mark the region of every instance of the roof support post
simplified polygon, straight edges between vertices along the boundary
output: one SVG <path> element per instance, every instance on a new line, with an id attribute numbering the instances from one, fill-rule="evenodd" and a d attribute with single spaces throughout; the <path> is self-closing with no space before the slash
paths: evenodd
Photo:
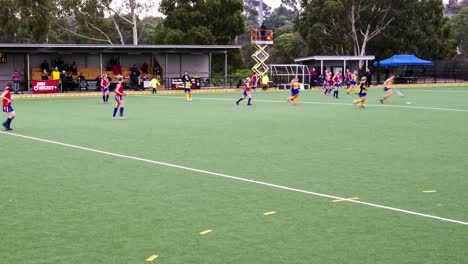
<path id="1" fill-rule="evenodd" d="M 210 87 L 212 83 L 212 54 L 210 51 L 209 56 L 209 77 Z"/>
<path id="2" fill-rule="evenodd" d="M 321 60 L 321 62 L 320 66 L 321 64 L 320 73 L 322 76 L 322 80 L 324 76 L 323 69 L 323 60 Z"/>
<path id="3" fill-rule="evenodd" d="M 163 76 L 165 76 L 165 87 L 166 89 L 170 89 L 171 88 L 170 84 L 171 85 L 167 76 L 168 76 L 168 55 L 166 51 L 165 56 L 165 62 L 164 62 L 165 64 L 164 69 Z"/>
<path id="4" fill-rule="evenodd" d="M 223 87 L 226 87 L 227 81 L 227 73 L 228 75 L 227 66 L 228 68 L 227 64 L 228 58 L 227 51 L 224 51 L 225 57 L 224 72 L 224 83 Z"/>
<path id="5" fill-rule="evenodd" d="M 27 76 L 26 83 L 28 92 L 30 92 L 30 86 L 31 88 L 30 84 L 29 86 L 30 82 L 32 83 L 30 79 L 31 78 L 30 73 L 31 69 L 30 71 L 30 53 L 28 52 L 26 56 L 27 60 Z M 24 89 L 23 90 L 24 92 Z"/>
<path id="6" fill-rule="evenodd" d="M 100 67 L 99 72 L 101 77 L 102 77 L 102 73 L 103 63 L 102 51 L 100 51 L 99 54 L 99 63 Z"/>

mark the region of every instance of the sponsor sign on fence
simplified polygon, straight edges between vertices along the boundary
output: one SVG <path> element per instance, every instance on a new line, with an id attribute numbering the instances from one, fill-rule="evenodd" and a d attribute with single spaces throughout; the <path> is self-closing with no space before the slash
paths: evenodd
<path id="1" fill-rule="evenodd" d="M 57 93 L 58 91 L 58 80 L 33 80 L 32 83 L 32 89 L 33 93 Z"/>

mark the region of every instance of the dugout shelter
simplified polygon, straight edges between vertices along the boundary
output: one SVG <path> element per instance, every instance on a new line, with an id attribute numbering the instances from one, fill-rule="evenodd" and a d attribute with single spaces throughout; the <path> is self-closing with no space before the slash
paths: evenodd
<path id="1" fill-rule="evenodd" d="M 16 70 L 21 74 L 21 91 L 30 91 L 32 80 L 39 78 L 41 73 L 40 65 L 45 59 L 51 67 L 54 60 L 59 59 L 68 64 L 75 62 L 78 69 L 78 74 L 83 73 L 87 79 L 94 80 L 99 74 L 110 73 L 108 66 L 110 61 L 117 59 L 123 71 L 123 76 L 130 72 L 130 68 L 135 64 L 139 67 L 146 62 L 149 66 L 151 75 L 154 68 L 159 67 L 162 73 L 161 78 L 162 84 L 169 89 L 173 80 L 181 77 L 186 70 L 192 77 L 196 76 L 203 80 L 202 83 L 209 86 L 212 79 L 212 72 L 211 68 L 213 54 L 224 54 L 224 84 L 228 83 L 227 78 L 228 51 L 234 49 L 241 49 L 240 45 L 104 45 L 82 44 L 32 44 L 0 43 L 0 86 L 4 86 L 7 81 L 11 80 L 12 73 Z"/>
<path id="2" fill-rule="evenodd" d="M 375 56 L 371 55 L 367 56 L 313 56 L 298 58 L 294 62 L 307 65 L 310 69 L 315 68 L 317 72 L 321 73 L 325 66 L 330 69 L 332 69 L 334 75 L 338 71 L 342 71 L 343 74 L 349 68 L 352 72 L 357 70 L 358 74 L 360 70 L 359 67 L 359 61 L 363 61 L 365 63 L 365 67 L 368 68 L 369 62 L 375 59 Z"/>
<path id="3" fill-rule="evenodd" d="M 367 69 L 370 60 L 374 60 L 376 56 L 310 56 L 306 57 L 298 58 L 294 60 L 297 64 L 272 64 L 268 66 L 272 69 L 271 74 L 271 78 L 276 85 L 285 89 L 287 89 L 289 85 L 289 81 L 296 75 L 297 75 L 301 84 L 306 89 L 310 88 L 311 86 L 320 85 L 321 83 L 323 69 L 326 67 L 332 71 L 335 75 L 339 70 L 344 74 L 347 68 L 352 71 L 350 72 L 357 71 L 359 75 L 359 61 L 364 61 Z M 313 80 L 310 73 L 312 68 L 319 74 L 318 80 Z"/>

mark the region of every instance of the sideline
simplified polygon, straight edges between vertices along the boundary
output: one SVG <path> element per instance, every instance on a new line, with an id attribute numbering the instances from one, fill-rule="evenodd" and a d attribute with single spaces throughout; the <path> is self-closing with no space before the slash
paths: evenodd
<path id="1" fill-rule="evenodd" d="M 341 200 L 377 208 L 413 215 L 426 218 L 429 218 L 441 221 L 464 225 L 468 226 L 468 222 L 461 221 L 427 214 L 392 207 L 388 206 L 371 203 L 353 199 L 354 198 L 345 198 L 337 196 L 319 193 L 295 188 L 275 184 L 243 178 L 220 173 L 214 172 L 193 168 L 183 166 L 164 162 L 141 158 L 120 154 L 74 145 L 50 140 L 32 137 L 13 133 L 0 131 L 0 134 L 33 140 L 62 146 L 106 155 L 144 162 L 180 169 L 188 171 L 196 172 L 213 176 L 221 177 L 233 180 L 246 182 L 294 192 L 302 193 L 337 200 Z"/>

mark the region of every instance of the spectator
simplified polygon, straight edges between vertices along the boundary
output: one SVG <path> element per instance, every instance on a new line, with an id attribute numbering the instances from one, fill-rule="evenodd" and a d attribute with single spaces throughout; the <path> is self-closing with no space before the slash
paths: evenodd
<path id="1" fill-rule="evenodd" d="M 148 64 L 145 62 L 144 62 L 141 68 L 141 69 L 144 74 L 148 74 L 148 70 L 149 68 Z"/>
<path id="2" fill-rule="evenodd" d="M 136 64 L 134 64 L 132 68 L 132 72 L 139 72 L 139 70 Z"/>
<path id="3" fill-rule="evenodd" d="M 20 76 L 18 72 L 16 71 L 15 71 L 12 76 L 13 86 L 14 90 L 14 94 L 18 94 L 19 88 Z"/>
<path id="4" fill-rule="evenodd" d="M 256 90 L 258 83 L 258 76 L 256 72 L 254 72 L 251 78 L 251 88 L 255 90 Z"/>
<path id="5" fill-rule="evenodd" d="M 71 71 L 71 65 L 67 63 L 66 65 L 65 63 L 63 70 L 65 70 L 67 73 Z"/>
<path id="6" fill-rule="evenodd" d="M 52 72 L 52 80 L 60 80 L 60 72 L 58 71 L 58 67 L 55 67 L 53 71 Z"/>
<path id="7" fill-rule="evenodd" d="M 266 39 L 265 34 L 267 29 L 265 25 L 262 22 L 262 25 L 260 27 L 260 39 L 261 41 L 265 41 Z"/>
<path id="8" fill-rule="evenodd" d="M 48 73 L 46 69 L 43 69 L 43 71 L 41 75 L 41 80 L 48 80 Z"/>
<path id="9" fill-rule="evenodd" d="M 122 69 L 120 64 L 114 64 L 116 65 L 112 65 L 111 68 L 112 71 L 114 75 L 122 75 Z"/>
<path id="10" fill-rule="evenodd" d="M 266 91 L 268 86 L 269 80 L 269 78 L 267 74 L 263 75 L 265 76 L 262 76 L 261 80 L 262 86 L 262 90 L 265 91 Z"/>
<path id="11" fill-rule="evenodd" d="M 49 64 L 45 59 L 41 64 L 41 71 L 47 70 L 45 71 L 50 72 L 50 69 Z"/>
<path id="12" fill-rule="evenodd" d="M 312 68 L 311 72 L 310 73 L 311 79 L 310 83 L 311 87 L 315 87 L 317 83 L 317 79 L 318 75 L 315 69 L 316 68 Z"/>
<path id="13" fill-rule="evenodd" d="M 74 85 L 75 84 L 72 76 L 72 72 L 68 72 L 66 75 L 66 84 L 67 92 L 69 89 L 73 89 L 75 88 Z"/>
<path id="14" fill-rule="evenodd" d="M 61 88 L 62 92 L 65 92 L 66 88 L 67 76 L 65 71 L 63 70 L 61 74 L 60 72 L 60 77 L 59 81 L 60 79 Z"/>
<path id="15" fill-rule="evenodd" d="M 366 86 L 367 88 L 370 87 L 371 83 L 371 80 L 372 74 L 369 68 L 368 67 L 365 74 L 366 80 Z"/>
<path id="16" fill-rule="evenodd" d="M 88 90 L 88 83 L 86 79 L 83 74 L 84 73 L 80 73 L 80 74 L 77 79 L 78 81 L 78 82 L 80 89 L 83 89 Z"/>
<path id="17" fill-rule="evenodd" d="M 95 80 L 96 80 L 96 90 L 100 90 L 101 88 L 101 77 L 98 73 L 98 75 Z"/>
<path id="18" fill-rule="evenodd" d="M 70 71 L 74 74 L 72 75 L 77 75 L 77 70 L 78 72 L 77 66 L 75 61 L 74 60 L 71 66 L 70 67 Z"/>
<path id="19" fill-rule="evenodd" d="M 161 69 L 159 65 L 158 65 L 154 68 L 153 72 L 153 76 L 154 74 L 158 80 L 160 80 L 162 75 L 162 73 Z"/>
<path id="20" fill-rule="evenodd" d="M 110 61 L 111 62 L 109 62 L 111 66 L 119 64 L 118 63 L 118 59 L 117 58 L 113 56 Z"/>
<path id="21" fill-rule="evenodd" d="M 63 71 L 64 70 L 64 66 L 65 66 L 64 62 L 61 58 L 57 58 L 59 59 L 56 59 L 56 65 L 57 63 L 56 67 L 57 67 L 59 71 Z"/>
<path id="22" fill-rule="evenodd" d="M 241 78 L 239 78 L 238 83 L 236 87 L 239 88 L 240 88 L 241 84 L 242 86 L 243 79 Z"/>
<path id="23" fill-rule="evenodd" d="M 138 90 L 139 89 L 138 85 L 139 87 L 139 77 L 136 71 L 133 71 L 130 76 L 131 83 L 133 91 L 134 90 Z"/>

